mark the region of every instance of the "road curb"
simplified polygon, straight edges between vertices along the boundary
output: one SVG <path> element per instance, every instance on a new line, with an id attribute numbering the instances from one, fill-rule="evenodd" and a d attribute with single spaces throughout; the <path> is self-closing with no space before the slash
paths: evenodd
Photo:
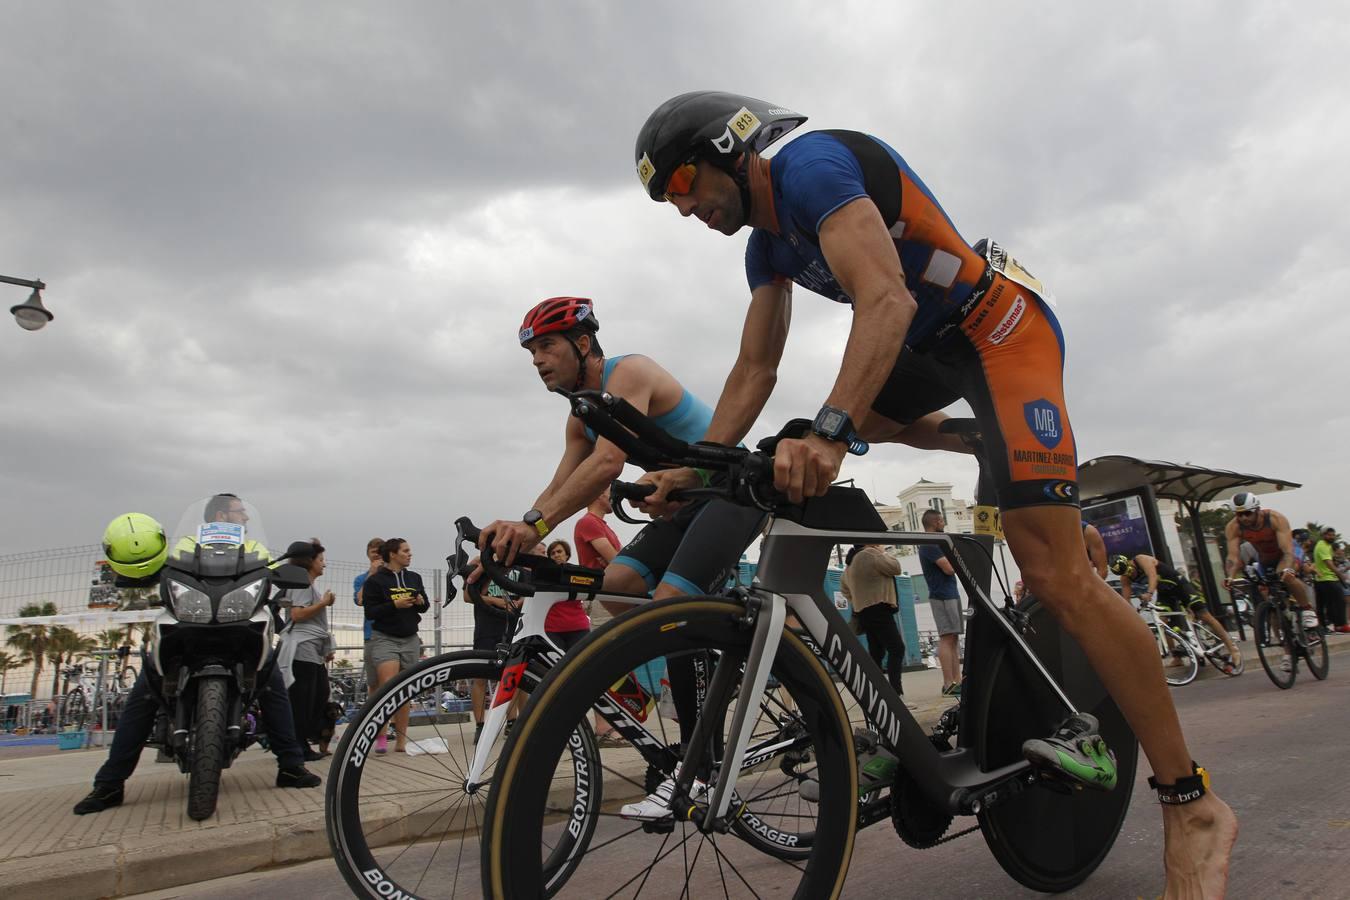
<path id="1" fill-rule="evenodd" d="M 324 813 L 320 811 L 275 821 L 229 824 L 169 835 L 138 835 L 96 847 L 54 851 L 0 862 L 0 880 L 14 896 L 24 892 L 70 900 L 91 900 L 159 891 L 214 879 L 331 858 Z M 628 779 L 619 779 L 615 791 L 607 791 L 606 806 L 627 802 L 643 794 Z M 395 843 L 418 829 L 404 822 L 391 837 Z M 390 821 L 403 821 L 407 811 L 395 805 L 390 809 Z M 631 768 L 623 763 L 615 767 Z"/>

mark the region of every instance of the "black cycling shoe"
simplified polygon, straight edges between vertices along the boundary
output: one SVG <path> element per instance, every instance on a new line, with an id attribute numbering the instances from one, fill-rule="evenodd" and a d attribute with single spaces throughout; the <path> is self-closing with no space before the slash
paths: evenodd
<path id="1" fill-rule="evenodd" d="M 307 747 L 304 752 L 304 761 L 309 762 L 319 761 L 324 758 L 324 754 Z"/>
<path id="2" fill-rule="evenodd" d="M 279 768 L 276 780 L 276 786 L 280 788 L 311 788 L 320 786 L 322 781 L 319 776 L 307 770 L 304 766 L 299 766 Z"/>
<path id="3" fill-rule="evenodd" d="M 1065 720 L 1050 738 L 1026 740 L 1022 748 L 1024 757 L 1035 766 L 1077 784 L 1101 790 L 1110 790 L 1115 787 L 1118 777 L 1115 754 L 1109 750 L 1099 733 L 1099 724 L 1095 717 L 1085 713 L 1076 713 Z"/>
<path id="4" fill-rule="evenodd" d="M 124 797 L 123 785 L 119 783 L 96 783 L 92 791 L 74 806 L 73 813 L 77 815 L 83 815 L 102 811 L 122 804 Z"/>

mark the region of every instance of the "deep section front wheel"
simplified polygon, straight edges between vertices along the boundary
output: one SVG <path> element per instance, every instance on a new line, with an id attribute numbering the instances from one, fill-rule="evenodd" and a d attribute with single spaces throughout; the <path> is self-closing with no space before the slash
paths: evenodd
<path id="1" fill-rule="evenodd" d="M 501 672 L 492 653 L 465 651 L 436 656 L 396 675 L 353 716 L 335 752 L 326 787 L 326 820 L 330 844 L 338 867 L 353 892 L 359 897 L 479 898 L 479 832 L 501 741 L 489 758 L 482 785 L 471 787 L 465 783 L 476 745 L 474 716 L 464 703 L 446 697 L 469 696 L 474 680 L 483 680 L 489 703 Z M 588 786 L 599 767 L 599 751 L 590 727 L 584 723 L 569 736 L 563 759 L 550 786 L 549 810 L 577 810 L 579 828 L 557 834 L 542 852 L 546 896 L 566 879 L 598 815 L 602 795 Z M 377 752 L 377 740 L 402 704 L 411 705 L 407 745 L 432 752 L 398 754 L 391 739 L 384 754 Z M 521 684 L 528 690 L 540 680 L 542 669 L 528 667 Z"/>
<path id="2" fill-rule="evenodd" d="M 608 803 L 589 848 L 559 896 L 681 896 L 707 898 L 778 896 L 830 900 L 841 892 L 856 829 L 857 775 L 851 731 L 844 705 L 823 666 L 797 636 L 784 631 L 771 674 L 778 686 L 768 689 L 774 700 L 758 705 L 762 716 L 753 726 L 752 748 L 734 781 L 730 822 L 700 824 L 708 816 L 709 788 L 718 773 L 716 752 L 705 745 L 700 752 L 710 764 L 693 775 L 688 793 L 671 799 L 666 816 L 633 806 L 643 803 L 648 785 L 632 777 L 630 759 L 644 759 L 668 777 L 691 756 L 681 755 L 678 731 L 656 700 L 633 699 L 628 705 L 648 736 L 628 727 L 636 743 L 606 751 L 603 772 Z M 572 817 L 548 815 L 549 782 L 574 726 L 622 680 L 690 655 L 717 660 L 700 715 L 708 734 L 721 734 L 731 720 L 754 627 L 745 623 L 745 605 L 725 597 L 680 598 L 644 605 L 591 634 L 540 685 L 503 751 L 483 839 L 483 893 L 492 898 L 538 897 L 543 891 L 540 845 L 571 826 Z M 808 849 L 796 860 L 765 852 L 761 842 L 797 842 L 803 831 L 812 835 Z M 802 784 L 817 781 L 819 799 L 803 800 Z M 719 704 L 716 694 L 723 677 L 733 685 Z M 770 725 L 773 711 L 792 720 Z M 758 846 L 742 834 L 746 826 L 756 833 Z"/>
<path id="3" fill-rule="evenodd" d="M 1098 867 L 1113 845 L 1128 810 L 1138 757 L 1138 744 L 1134 734 L 1079 647 L 1035 599 L 1023 607 L 1029 626 L 1023 637 L 1049 674 L 1061 685 L 1078 710 L 1096 716 L 1108 748 L 1115 754 L 1118 780 L 1112 791 L 1082 790 L 1059 792 L 1045 785 L 1033 787 L 981 812 L 978 818 L 985 839 L 1001 867 L 1018 882 L 1038 891 L 1061 892 L 1080 884 Z M 1063 706 L 1024 658 L 1010 647 L 1005 637 L 983 611 L 972 622 L 970 641 L 975 650 L 974 665 L 963 686 L 964 717 L 960 744 L 973 747 L 982 770 L 989 771 L 1021 760 L 1024 740 L 1049 736 L 1065 716 Z"/>

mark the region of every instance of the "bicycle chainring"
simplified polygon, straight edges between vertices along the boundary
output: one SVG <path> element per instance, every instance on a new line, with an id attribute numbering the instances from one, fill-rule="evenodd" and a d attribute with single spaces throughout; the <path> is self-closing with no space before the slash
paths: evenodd
<path id="1" fill-rule="evenodd" d="M 926 849 L 941 843 L 953 820 L 953 815 L 938 808 L 921 792 L 911 776 L 903 770 L 897 769 L 891 791 L 891 809 L 893 826 L 901 839 L 908 845 L 917 849 Z"/>

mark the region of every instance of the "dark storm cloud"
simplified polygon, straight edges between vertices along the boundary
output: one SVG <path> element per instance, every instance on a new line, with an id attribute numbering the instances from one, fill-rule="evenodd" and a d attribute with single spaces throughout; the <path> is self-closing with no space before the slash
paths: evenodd
<path id="1" fill-rule="evenodd" d="M 1350 438 L 1348 423 L 1310 384 L 1344 384 L 1341 345 L 1350 317 L 1335 299 L 1346 280 L 1343 145 L 1346 14 L 1331 4 L 1083 4 L 1047 12 L 1043 5 L 683 4 L 675 11 L 634 4 L 403 4 L 385 8 L 311 4 L 46 4 L 6 15 L 13 40 L 0 57 L 0 97 L 9 116 L 0 155 L 0 272 L 47 278 L 54 325 L 35 336 L 10 331 L 0 340 L 6 429 L 0 483 L 7 506 L 23 513 L 0 524 L 0 549 L 89 542 L 114 512 L 137 507 L 174 521 L 179 507 L 212 490 L 236 489 L 259 502 L 278 541 L 316 532 L 354 558 L 370 532 L 404 531 L 429 562 L 455 515 L 518 516 L 534 499 L 561 451 L 562 406 L 542 390 L 513 338 L 523 310 L 543 296 L 571 292 L 596 298 L 608 351 L 649 353 L 712 402 L 734 357 L 744 305 L 743 238 L 724 240 L 641 198 L 632 171 L 632 137 L 648 110 L 667 96 L 697 87 L 728 87 L 804 110 L 815 127 L 865 128 L 898 146 L 970 240 L 993 235 L 1055 289 L 1069 345 L 1069 401 L 1083 457 L 1116 451 L 1249 470 L 1307 481 L 1307 516 L 1347 501 L 1337 463 L 1312 448 Z M 779 387 L 751 438 L 816 409 L 832 385 L 849 323 L 846 309 L 799 290 Z M 845 470 L 886 500 L 918 475 L 958 478 L 968 465 L 882 447 Z M 1275 421 L 1288 440 L 1265 439 Z"/>

